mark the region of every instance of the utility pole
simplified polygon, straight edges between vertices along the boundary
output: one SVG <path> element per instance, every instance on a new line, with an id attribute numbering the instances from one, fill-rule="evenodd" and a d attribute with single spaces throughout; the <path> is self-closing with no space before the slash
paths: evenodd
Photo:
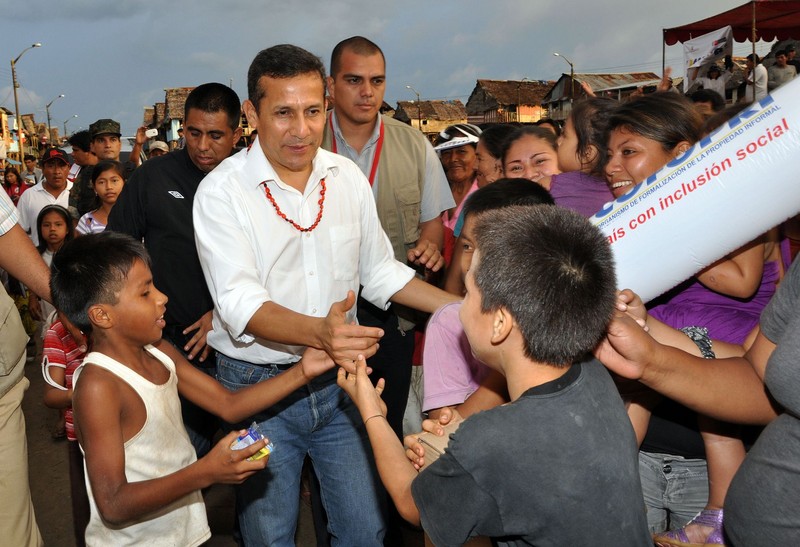
<path id="1" fill-rule="evenodd" d="M 41 47 L 42 43 L 35 43 L 26 48 L 15 58 L 11 60 L 12 82 L 14 92 L 15 108 L 15 113 L 17 128 L 18 148 L 19 160 L 21 164 L 24 158 L 23 145 L 23 124 L 20 115 L 17 90 L 19 86 L 16 75 L 16 64 L 27 51 L 33 48 Z"/>

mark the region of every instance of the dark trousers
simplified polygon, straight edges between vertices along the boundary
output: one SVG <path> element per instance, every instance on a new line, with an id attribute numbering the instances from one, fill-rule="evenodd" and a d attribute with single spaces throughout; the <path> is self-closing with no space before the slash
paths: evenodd
<path id="1" fill-rule="evenodd" d="M 402 424 L 410 387 L 414 346 L 414 330 L 404 333 L 398 329 L 398 319 L 391 309 L 384 311 L 359 297 L 357 312 L 359 325 L 382 328 L 384 332 L 378 352 L 367 361 L 373 371 L 370 377 L 374 385 L 382 377 L 385 381 L 385 388 L 381 396 L 387 407 L 387 420 L 399 439 L 403 439 Z"/>

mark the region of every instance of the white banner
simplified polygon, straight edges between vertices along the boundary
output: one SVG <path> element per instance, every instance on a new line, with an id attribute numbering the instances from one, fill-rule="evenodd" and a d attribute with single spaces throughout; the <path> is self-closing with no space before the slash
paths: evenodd
<path id="1" fill-rule="evenodd" d="M 615 256 L 619 288 L 632 288 L 647 302 L 687 279 L 705 267 L 800 212 L 800 164 L 797 160 L 800 148 L 800 78 L 796 78 L 756 103 L 697 143 L 684 154 L 614 201 L 607 204 L 590 219 L 608 238 Z"/>
<path id="2" fill-rule="evenodd" d="M 683 43 L 684 51 L 684 90 L 689 90 L 696 78 L 705 76 L 709 66 L 728 55 L 732 55 L 733 47 L 732 27 L 727 26 Z"/>

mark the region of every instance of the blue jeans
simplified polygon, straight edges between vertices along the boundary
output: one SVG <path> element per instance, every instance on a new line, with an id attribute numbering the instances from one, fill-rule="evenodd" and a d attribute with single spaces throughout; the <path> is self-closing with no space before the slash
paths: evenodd
<path id="1" fill-rule="evenodd" d="M 357 409 L 349 398 L 335 383 L 335 371 L 330 371 L 259 414 L 234 427 L 246 427 L 256 420 L 261 431 L 275 446 L 266 469 L 248 479 L 236 489 L 239 525 L 245 545 L 293 546 L 299 507 L 300 478 L 304 457 L 309 454 L 320 482 L 322 501 L 328 516 L 328 528 L 334 546 L 382 546 L 385 529 L 382 507 L 385 499 L 375 466 L 366 432 Z M 281 374 L 282 369 L 275 365 L 259 366 L 217 354 L 217 377 L 225 387 L 235 390 Z"/>
<path id="2" fill-rule="evenodd" d="M 666 454 L 651 453 L 639 451 L 639 467 L 643 493 L 647 511 L 647 520 L 651 533 L 657 533 L 682 527 L 694 518 L 708 503 L 708 478 L 706 461 L 701 459 L 687 459 L 677 456 Z"/>

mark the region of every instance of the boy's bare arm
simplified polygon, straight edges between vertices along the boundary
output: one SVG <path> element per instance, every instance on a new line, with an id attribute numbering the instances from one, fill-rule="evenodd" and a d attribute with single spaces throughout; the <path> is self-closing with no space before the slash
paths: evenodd
<path id="1" fill-rule="evenodd" d="M 123 525 L 142 518 L 194 491 L 204 488 L 216 482 L 239 483 L 267 465 L 267 458 L 251 462 L 245 460 L 265 445 L 265 441 L 260 441 L 242 450 L 234 451 L 229 448 L 238 433 L 234 432 L 224 438 L 202 459 L 172 474 L 146 481 L 128 482 L 126 478 L 124 444 L 127 439 L 125 431 L 132 425 L 125 422 L 131 410 L 121 387 L 122 382 L 107 371 L 87 367 L 83 372 L 73 400 L 78 438 L 85 453 L 86 465 L 94 499 L 104 520 L 113 525 Z"/>
<path id="2" fill-rule="evenodd" d="M 392 301 L 420 311 L 431 313 L 448 303 L 462 300 L 463 298 L 446 292 L 415 277 L 389 299 Z"/>
<path id="3" fill-rule="evenodd" d="M 411 495 L 411 483 L 418 474 L 411 462 L 406 458 L 403 446 L 399 443 L 396 435 L 385 418 L 385 405 L 379 397 L 385 383 L 381 379 L 374 388 L 368 376 L 366 364 L 362 357 L 356 361 L 356 374 L 348 373 L 343 369 L 338 370 L 337 383 L 351 398 L 358 408 L 364 422 L 373 451 L 378 471 L 382 482 L 402 517 L 414 525 L 419 525 L 420 521 L 419 511 Z"/>
<path id="4" fill-rule="evenodd" d="M 293 367 L 274 377 L 237 391 L 230 391 L 210 376 L 198 370 L 189 363 L 180 352 L 167 342 L 162 340 L 155 346 L 170 357 L 176 364 L 179 391 L 183 396 L 229 423 L 235 423 L 255 414 L 273 405 L 307 383 L 313 378 L 331 369 L 335 364 L 324 351 L 313 348 L 308 348 L 300 361 Z"/>

